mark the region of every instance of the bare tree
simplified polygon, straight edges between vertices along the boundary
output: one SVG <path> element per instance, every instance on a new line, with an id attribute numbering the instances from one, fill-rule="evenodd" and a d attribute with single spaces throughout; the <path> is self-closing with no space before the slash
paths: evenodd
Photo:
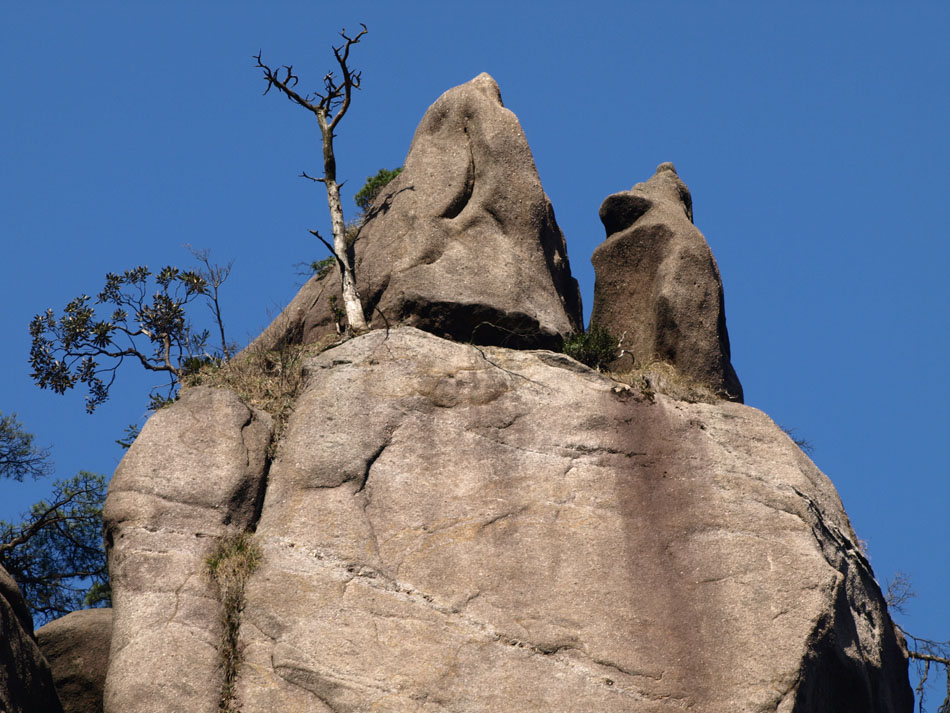
<path id="1" fill-rule="evenodd" d="M 931 666 L 942 668 L 946 679 L 946 691 L 943 701 L 937 709 L 937 713 L 950 713 L 950 641 L 939 642 L 914 636 L 898 625 L 897 626 L 906 639 L 908 658 L 916 663 L 918 672 L 919 681 L 915 691 L 918 702 L 918 709 L 921 713 L 925 712 L 925 687 L 931 671 Z M 899 570 L 887 584 L 885 600 L 891 610 L 904 614 L 907 602 L 915 596 L 909 576 L 905 573 Z"/>
<path id="2" fill-rule="evenodd" d="M 946 679 L 946 691 L 943 701 L 937 709 L 937 713 L 950 713 L 950 642 L 939 642 L 921 638 L 914 636 L 901 628 L 902 632 L 906 638 L 908 646 L 908 657 L 917 664 L 919 680 L 916 691 L 920 713 L 924 713 L 925 695 L 925 685 L 928 679 L 932 665 L 942 669 Z"/>
<path id="3" fill-rule="evenodd" d="M 205 295 L 219 333 L 221 348 L 221 355 L 225 361 L 230 361 L 237 350 L 237 345 L 227 340 L 225 334 L 224 323 L 219 298 L 220 288 L 230 275 L 233 265 L 233 261 L 225 265 L 214 264 L 210 260 L 210 251 L 206 249 L 195 249 L 186 244 L 185 246 L 204 267 L 199 267 L 195 271 L 205 283 Z"/>
<path id="4" fill-rule="evenodd" d="M 336 162 L 333 145 L 334 131 L 350 106 L 353 90 L 360 87 L 361 73 L 348 66 L 350 50 L 369 31 L 361 22 L 362 30 L 352 37 L 347 35 L 345 29 L 340 32 L 345 44 L 332 48 L 341 76 L 337 77 L 332 70 L 323 77 L 324 91 L 301 96 L 294 88 L 299 80 L 291 65 L 284 65 L 275 71 L 261 61 L 261 53 L 255 56 L 258 68 L 262 69 L 267 83 L 266 95 L 274 86 L 289 99 L 315 115 L 320 128 L 322 139 L 324 174 L 322 178 L 309 176 L 305 171 L 301 176 L 325 185 L 329 207 L 333 236 L 332 245 L 315 230 L 309 231 L 330 250 L 339 266 L 344 307 L 349 330 L 357 334 L 368 330 L 361 300 L 355 280 L 353 267 L 348 246 L 339 185 L 336 175 Z"/>

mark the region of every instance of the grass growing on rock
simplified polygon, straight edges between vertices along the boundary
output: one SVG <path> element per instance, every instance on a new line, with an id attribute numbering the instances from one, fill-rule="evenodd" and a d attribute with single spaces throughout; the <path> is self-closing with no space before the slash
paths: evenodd
<path id="1" fill-rule="evenodd" d="M 604 328 L 594 325 L 585 332 L 576 333 L 564 340 L 563 353 L 590 367 L 604 372 L 613 380 L 633 387 L 650 398 L 658 392 L 677 400 L 692 402 L 714 403 L 724 398 L 711 388 L 693 381 L 681 374 L 673 365 L 660 361 L 653 361 L 622 372 L 611 371 L 608 366 L 622 354 L 621 340 Z"/>
<path id="2" fill-rule="evenodd" d="M 303 367 L 306 359 L 323 351 L 340 339 L 335 334 L 309 345 L 281 344 L 269 351 L 252 346 L 228 362 L 208 365 L 189 377 L 184 385 L 186 388 L 199 385 L 228 388 L 237 394 L 246 405 L 264 410 L 275 418 L 274 443 L 278 441 L 303 384 Z"/>
<path id="3" fill-rule="evenodd" d="M 221 608 L 222 637 L 219 646 L 222 681 L 219 704 L 219 713 L 236 713 L 235 700 L 235 687 L 241 656 L 239 637 L 242 613 L 244 606 L 244 593 L 247 580 L 259 565 L 262 558 L 262 551 L 248 532 L 236 536 L 223 538 L 206 560 L 207 571 L 216 589 Z"/>
<path id="4" fill-rule="evenodd" d="M 646 394 L 661 393 L 673 399 L 693 403 L 716 403 L 724 398 L 708 386 L 698 383 L 681 374 L 673 365 L 660 361 L 654 361 L 621 373 L 607 371 L 607 375 L 615 381 L 626 384 L 637 389 Z"/>

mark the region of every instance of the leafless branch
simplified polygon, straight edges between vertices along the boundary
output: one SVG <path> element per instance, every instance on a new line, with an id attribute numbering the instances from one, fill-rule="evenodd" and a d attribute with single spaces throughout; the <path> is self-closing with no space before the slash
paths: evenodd
<path id="1" fill-rule="evenodd" d="M 344 99 L 342 104 L 330 123 L 329 128 L 331 132 L 348 110 L 351 100 L 352 88 L 360 89 L 361 72 L 350 70 L 347 64 L 351 47 L 359 42 L 362 36 L 368 32 L 366 25 L 361 23 L 362 30 L 353 38 L 348 37 L 344 29 L 340 32 L 345 41 L 345 45 L 332 49 L 343 74 Z"/>
<path id="2" fill-rule="evenodd" d="M 318 177 L 313 177 L 308 174 L 304 171 L 300 173 L 300 177 L 308 179 L 314 182 L 322 183 L 326 184 L 326 179 Z"/>
<path id="3" fill-rule="evenodd" d="M 197 250 L 186 244 L 185 246 L 204 267 L 199 269 L 198 273 L 210 287 L 210 291 L 206 291 L 205 295 L 209 302 L 209 306 L 213 314 L 218 328 L 221 345 L 221 352 L 225 361 L 229 361 L 233 355 L 233 349 L 226 339 L 222 314 L 219 299 L 219 290 L 221 286 L 229 277 L 233 266 L 233 261 L 223 265 L 212 264 L 210 260 L 210 251 L 206 249 Z"/>
<path id="4" fill-rule="evenodd" d="M 937 711 L 941 713 L 950 710 L 950 642 L 941 642 L 925 639 L 912 635 L 898 625 L 898 628 L 907 640 L 908 658 L 917 662 L 920 679 L 915 691 L 918 699 L 918 706 L 920 713 L 924 713 L 925 693 L 925 685 L 929 677 L 931 664 L 942 666 L 947 680 L 947 686 L 945 696 Z"/>
<path id="5" fill-rule="evenodd" d="M 902 571 L 897 571 L 892 579 L 887 584 L 885 596 L 885 600 L 889 608 L 900 613 L 905 613 L 904 608 L 907 602 L 916 596 L 911 584 L 910 577 Z"/>
<path id="6" fill-rule="evenodd" d="M 337 259 L 339 262 L 339 258 L 334 251 L 333 244 L 328 241 L 320 235 L 318 231 L 314 230 L 308 230 L 311 234 L 318 238 Z"/>

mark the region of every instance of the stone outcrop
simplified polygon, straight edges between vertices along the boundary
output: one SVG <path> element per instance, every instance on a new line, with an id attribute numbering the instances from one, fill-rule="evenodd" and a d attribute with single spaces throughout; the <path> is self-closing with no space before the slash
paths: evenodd
<path id="1" fill-rule="evenodd" d="M 276 421 L 226 388 L 194 387 L 151 417 L 112 478 L 104 513 L 115 614 L 103 700 L 104 713 L 320 712 L 329 713 L 630 713 L 911 713 L 905 647 L 832 484 L 765 414 L 741 404 L 742 390 L 730 363 L 719 269 L 692 219 L 690 194 L 668 163 L 651 180 L 605 200 L 600 214 L 608 236 L 592 258 L 598 275 L 592 323 L 625 336 L 616 370 L 660 360 L 729 400 L 693 404 L 656 392 L 662 382 L 629 373 L 624 384 L 547 348 L 581 327 L 580 301 L 563 242 L 520 126 L 488 74 L 445 93 L 427 112 L 416 133 L 403 173 L 380 194 L 353 245 L 358 282 L 375 329 L 306 358 L 300 386 Z M 333 341 L 337 277 L 313 278 L 255 344 L 260 348 Z M 3 631 L 29 630 L 13 598 L 0 599 Z"/>
<path id="2" fill-rule="evenodd" d="M 108 665 L 112 628 L 112 610 L 108 608 L 99 608 L 72 612 L 41 627 L 36 633 L 37 642 L 52 671 L 53 681 L 65 713 L 101 713 L 103 709 L 103 692 Z"/>
<path id="3" fill-rule="evenodd" d="M 36 643 L 33 631 L 32 618 L 16 582 L 4 569 L 0 566 L 0 710 L 4 713 L 61 713 L 62 709 L 57 696 L 49 666 Z"/>
<path id="4" fill-rule="evenodd" d="M 542 188 L 528 143 L 517 117 L 503 106 L 498 86 L 489 75 L 484 74 L 443 94 L 427 111 L 417 129 L 402 172 L 377 198 L 354 244 L 356 278 L 367 316 L 377 328 L 402 323 L 461 341 L 517 347 L 555 347 L 565 335 L 582 329 L 580 297 L 576 281 L 571 277 L 564 238 L 556 222 L 551 204 Z M 336 330 L 330 297 L 340 300 L 339 275 L 335 269 L 322 279 L 312 278 L 258 341 L 267 348 L 280 341 L 311 343 Z"/>
<path id="5" fill-rule="evenodd" d="M 154 413 L 124 457 L 111 481 L 104 514 L 114 609 L 114 622 L 104 708 L 112 713 L 171 711 L 217 713 L 221 689 L 219 672 L 220 606 L 206 571 L 206 559 L 221 538 L 243 532 L 255 523 L 263 497 L 272 424 L 269 415 L 248 408 L 229 390 L 198 387 L 185 392 L 179 401 Z"/>
<path id="6" fill-rule="evenodd" d="M 692 220 L 692 200 L 688 189 L 677 175 L 672 163 L 663 163 L 648 181 L 636 184 L 632 189 L 606 197 L 598 212 L 608 237 L 595 250 L 592 257 L 596 278 L 591 323 L 623 337 L 622 347 L 627 353 L 610 366 L 619 371 L 659 360 L 673 365 L 684 376 L 740 403 L 744 399 L 741 385 L 732 365 L 720 274 L 710 248 Z"/>
<path id="7" fill-rule="evenodd" d="M 691 404 L 624 386 L 560 354 L 459 344 L 404 326 L 360 336 L 307 361 L 305 385 L 270 466 L 260 510 L 244 507 L 258 491 L 266 427 L 225 390 L 197 389 L 153 416 L 117 471 L 107 504 L 116 615 L 106 712 L 212 711 L 220 689 L 214 666 L 217 619 L 203 562 L 208 543 L 230 527 L 255 529 L 264 560 L 247 585 L 240 632 L 242 657 L 234 700 L 244 713 L 283 711 L 384 712 L 659 712 L 908 713 L 912 708 L 905 654 L 874 578 L 831 483 L 766 415 L 738 403 Z"/>

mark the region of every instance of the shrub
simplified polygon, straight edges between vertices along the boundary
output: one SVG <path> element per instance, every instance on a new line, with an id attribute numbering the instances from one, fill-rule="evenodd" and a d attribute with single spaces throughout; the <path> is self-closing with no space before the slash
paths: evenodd
<path id="1" fill-rule="evenodd" d="M 716 393 L 709 387 L 696 382 L 680 373 L 674 366 L 662 361 L 654 360 L 642 365 L 632 367 L 623 372 L 612 372 L 608 375 L 615 381 L 635 388 L 645 395 L 651 401 L 657 392 L 674 399 L 691 403 L 716 403 L 722 399 L 722 395 Z"/>
<path id="2" fill-rule="evenodd" d="M 337 262 L 335 256 L 330 256 L 320 260 L 315 260 L 310 263 L 309 266 L 313 273 L 318 279 L 322 279 L 331 273 Z"/>
<path id="3" fill-rule="evenodd" d="M 402 166 L 392 170 L 382 169 L 374 176 L 368 177 L 366 182 L 359 192 L 354 196 L 354 200 L 358 207 L 365 213 L 385 186 L 399 175 L 403 171 Z"/>
<path id="4" fill-rule="evenodd" d="M 563 348 L 564 353 L 592 368 L 602 369 L 615 358 L 618 343 L 618 339 L 607 330 L 594 325 L 585 332 L 576 333 L 570 336 L 564 341 Z"/>

